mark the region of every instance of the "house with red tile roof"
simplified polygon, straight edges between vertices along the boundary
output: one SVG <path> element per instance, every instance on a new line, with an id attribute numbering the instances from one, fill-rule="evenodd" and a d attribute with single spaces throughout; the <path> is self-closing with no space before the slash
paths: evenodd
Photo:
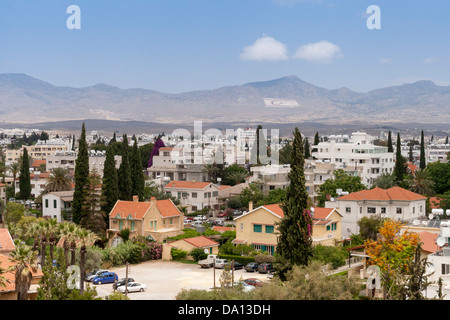
<path id="1" fill-rule="evenodd" d="M 198 249 L 207 250 L 209 254 L 218 254 L 219 250 L 219 243 L 205 236 L 199 236 L 197 237 L 187 238 L 179 240 L 174 241 L 169 243 L 170 247 L 180 249 L 185 251 L 189 253 L 194 249 Z"/>
<path id="2" fill-rule="evenodd" d="M 190 213 L 198 211 L 208 207 L 210 215 L 218 212 L 222 203 L 219 198 L 219 192 L 221 187 L 211 182 L 201 182 L 193 180 L 193 181 L 171 181 L 164 186 L 164 191 L 171 194 L 171 195 L 180 200 L 182 206 L 187 207 L 187 212 Z"/>
<path id="3" fill-rule="evenodd" d="M 132 201 L 126 201 L 118 200 L 109 215 L 109 228 L 107 233 L 110 244 L 120 240 L 120 232 L 125 229 L 130 229 L 130 239 L 142 236 L 162 243 L 166 238 L 175 236 L 182 233 L 184 216 L 178 209 L 170 199 L 164 200 L 157 200 L 154 198 L 147 202 L 139 202 L 138 197 L 134 196 Z"/>
<path id="4" fill-rule="evenodd" d="M 340 197 L 332 201 L 325 202 L 325 208 L 337 208 L 342 214 L 342 235 L 346 237 L 359 233 L 358 220 L 364 217 L 369 217 L 378 216 L 382 218 L 388 218 L 397 221 L 410 222 L 426 215 L 426 204 L 427 198 L 421 195 L 399 187 L 394 187 L 387 189 L 376 188 L 354 192 Z"/>
<path id="5" fill-rule="evenodd" d="M 0 254 L 8 256 L 15 248 L 14 242 L 7 228 L 0 228 Z"/>
<path id="6" fill-rule="evenodd" d="M 235 245 L 242 244 L 247 244 L 252 245 L 255 249 L 267 252 L 273 255 L 275 251 L 277 243 L 277 223 L 281 221 L 284 217 L 284 213 L 281 204 L 276 204 L 264 205 L 254 209 L 250 203 L 249 212 L 235 218 L 236 228 L 236 239 L 232 241 Z M 341 222 L 342 214 L 336 209 L 314 208 L 313 216 L 312 235 L 313 245 L 321 244 L 324 245 L 335 245 L 335 241 L 341 241 Z"/>

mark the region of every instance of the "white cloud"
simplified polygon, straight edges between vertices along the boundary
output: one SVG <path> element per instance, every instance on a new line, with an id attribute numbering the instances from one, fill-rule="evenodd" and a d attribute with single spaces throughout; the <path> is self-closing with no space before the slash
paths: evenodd
<path id="1" fill-rule="evenodd" d="M 311 43 L 303 46 L 298 49 L 294 56 L 294 58 L 298 59 L 302 59 L 308 61 L 308 62 L 326 64 L 332 62 L 334 58 L 341 57 L 341 51 L 339 46 L 327 41 L 320 41 L 316 43 Z"/>
<path id="2" fill-rule="evenodd" d="M 265 61 L 273 61 L 288 60 L 288 53 L 286 45 L 278 41 L 271 37 L 264 35 L 264 36 L 256 40 L 254 44 L 250 46 L 245 47 L 243 52 L 241 53 L 240 57 L 242 60 Z"/>
<path id="3" fill-rule="evenodd" d="M 438 59 L 434 57 L 428 57 L 422 61 L 426 64 L 429 64 L 434 63 L 438 61 Z"/>
<path id="4" fill-rule="evenodd" d="M 392 58 L 379 58 L 379 62 L 383 64 L 387 64 L 392 63 L 393 59 L 392 61 Z"/>

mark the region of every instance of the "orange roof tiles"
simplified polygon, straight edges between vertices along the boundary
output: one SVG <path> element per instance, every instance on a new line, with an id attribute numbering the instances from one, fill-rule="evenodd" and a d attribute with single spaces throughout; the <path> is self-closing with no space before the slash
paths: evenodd
<path id="1" fill-rule="evenodd" d="M 158 200 L 156 201 L 156 205 L 159 211 L 163 217 L 169 217 L 178 216 L 182 214 L 180 212 L 170 199 L 166 199 L 168 200 Z"/>
<path id="2" fill-rule="evenodd" d="M 217 226 L 213 226 L 213 230 L 216 231 L 220 232 L 221 233 L 227 231 L 231 231 L 236 229 L 233 227 Z"/>
<path id="3" fill-rule="evenodd" d="M 164 187 L 167 188 L 171 188 L 190 189 L 203 189 L 211 184 L 211 182 L 203 182 L 183 181 L 171 181 Z"/>
<path id="4" fill-rule="evenodd" d="M 15 275 L 14 271 L 8 271 L 1 275 L 7 280 L 6 285 L 6 287 L 4 287 L 0 286 L 0 293 L 2 292 L 6 292 L 15 291 Z M 12 261 L 11 261 L 9 256 L 4 255 L 0 254 L 0 267 L 3 269 L 7 269 L 14 266 L 16 264 Z M 40 277 L 44 276 L 42 272 L 39 268 L 34 271 L 30 268 L 32 275 L 33 278 Z"/>
<path id="5" fill-rule="evenodd" d="M 123 201 L 119 200 L 114 207 L 109 216 L 115 218 L 119 214 L 121 218 L 126 219 L 130 215 L 135 219 L 143 219 L 145 215 L 150 208 L 152 204 L 151 202 L 143 202 Z"/>
<path id="6" fill-rule="evenodd" d="M 331 214 L 334 209 L 335 208 L 325 208 L 315 207 L 314 214 L 314 218 L 319 219 L 327 219 L 330 214 Z"/>
<path id="7" fill-rule="evenodd" d="M 429 200 L 430 208 L 433 209 L 440 209 L 440 204 L 441 198 L 437 197 L 430 197 Z"/>
<path id="8" fill-rule="evenodd" d="M 46 165 L 44 164 L 46 164 L 46 160 L 34 160 L 32 164 L 32 167 L 38 167 L 42 164 Z"/>
<path id="9" fill-rule="evenodd" d="M 421 242 L 423 243 L 422 246 L 422 250 L 427 252 L 432 253 L 436 252 L 438 249 L 438 245 L 437 247 L 436 241 L 438 237 L 438 234 L 429 232 L 428 231 L 424 231 L 419 233 L 419 237 Z"/>
<path id="10" fill-rule="evenodd" d="M 272 212 L 281 218 L 282 218 L 284 217 L 284 213 L 282 209 L 280 204 L 272 204 L 268 205 L 264 205 L 263 207 Z"/>
<path id="11" fill-rule="evenodd" d="M 385 190 L 377 187 L 370 190 L 364 190 L 352 193 L 339 197 L 338 200 L 349 200 L 358 201 L 367 200 L 384 201 L 397 200 L 404 201 L 423 200 L 428 199 L 421 195 L 399 187 L 393 187 Z"/>
<path id="12" fill-rule="evenodd" d="M 12 238 L 7 228 L 0 228 L 0 253 L 3 252 L 11 251 L 15 249 L 15 246 Z"/>
<path id="13" fill-rule="evenodd" d="M 192 245 L 198 248 L 206 247 L 217 246 L 219 245 L 219 243 L 204 236 L 197 236 L 199 237 L 188 238 L 182 239 L 182 240 L 187 242 Z"/>

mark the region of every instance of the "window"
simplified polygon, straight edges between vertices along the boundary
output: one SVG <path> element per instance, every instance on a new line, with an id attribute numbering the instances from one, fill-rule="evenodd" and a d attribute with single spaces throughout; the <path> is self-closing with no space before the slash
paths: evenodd
<path id="1" fill-rule="evenodd" d="M 345 212 L 350 214 L 351 212 L 351 207 L 346 207 Z"/>
<path id="2" fill-rule="evenodd" d="M 274 226 L 265 226 L 265 232 L 268 233 L 274 233 Z"/>
<path id="3" fill-rule="evenodd" d="M 255 224 L 253 228 L 254 229 L 253 231 L 257 233 L 261 233 L 262 231 L 262 225 L 257 225 Z"/>
<path id="4" fill-rule="evenodd" d="M 48 208 L 49 206 L 49 204 L 48 199 L 45 199 L 45 207 Z"/>
<path id="5" fill-rule="evenodd" d="M 218 195 L 218 191 L 213 191 L 212 195 L 214 196 L 212 197 L 217 197 Z"/>
<path id="6" fill-rule="evenodd" d="M 412 212 L 414 215 L 415 213 L 415 207 L 411 208 L 413 209 Z"/>
<path id="7" fill-rule="evenodd" d="M 197 193 L 195 192 L 192 193 L 192 198 L 197 198 Z"/>
<path id="8" fill-rule="evenodd" d="M 441 265 L 442 267 L 442 275 L 446 275 L 450 273 L 450 265 L 448 264 L 443 264 Z"/>
<path id="9" fill-rule="evenodd" d="M 360 209 L 359 212 L 360 210 L 360 214 L 362 214 L 362 207 L 358 208 Z"/>
<path id="10" fill-rule="evenodd" d="M 382 207 L 381 209 L 381 213 L 384 214 L 386 213 L 386 207 Z"/>
<path id="11" fill-rule="evenodd" d="M 396 213 L 398 214 L 402 214 L 402 208 L 401 207 L 397 207 L 396 209 Z"/>
<path id="12" fill-rule="evenodd" d="M 170 218 L 169 221 L 170 224 L 173 224 L 173 218 Z"/>
<path id="13" fill-rule="evenodd" d="M 57 201 L 55 198 L 53 201 L 53 206 L 56 210 L 57 206 Z"/>
<path id="14" fill-rule="evenodd" d="M 367 213 L 371 214 L 375 214 L 376 212 L 376 208 L 374 207 L 368 207 L 367 209 Z"/>
<path id="15" fill-rule="evenodd" d="M 330 224 L 332 225 L 328 225 L 326 230 L 329 231 L 336 231 L 337 228 L 337 224 L 335 223 Z"/>
<path id="16" fill-rule="evenodd" d="M 242 223 L 240 223 L 240 229 L 242 232 L 244 228 L 244 224 Z"/>
<path id="17" fill-rule="evenodd" d="M 135 229 L 135 221 L 131 221 L 131 231 L 134 231 Z"/>

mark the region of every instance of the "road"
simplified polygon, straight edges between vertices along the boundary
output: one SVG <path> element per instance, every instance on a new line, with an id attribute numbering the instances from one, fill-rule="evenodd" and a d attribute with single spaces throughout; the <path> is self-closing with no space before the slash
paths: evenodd
<path id="1" fill-rule="evenodd" d="M 197 289 L 208 290 L 214 287 L 214 273 L 213 269 L 201 269 L 198 265 L 181 263 L 172 261 L 152 261 L 129 266 L 129 276 L 139 282 L 146 284 L 147 288 L 145 292 L 128 293 L 130 300 L 174 300 L 176 296 L 183 288 L 188 289 Z M 234 275 L 235 281 L 242 280 L 249 278 L 257 278 L 264 282 L 268 280 L 267 274 L 249 273 L 244 270 L 235 270 Z M 112 291 L 112 284 L 93 285 L 97 290 L 99 296 L 103 297 L 109 295 Z M 113 268 L 109 270 L 117 273 L 120 280 L 125 277 L 125 267 Z M 222 270 L 216 268 L 215 273 L 216 286 L 220 286 L 219 278 Z"/>

